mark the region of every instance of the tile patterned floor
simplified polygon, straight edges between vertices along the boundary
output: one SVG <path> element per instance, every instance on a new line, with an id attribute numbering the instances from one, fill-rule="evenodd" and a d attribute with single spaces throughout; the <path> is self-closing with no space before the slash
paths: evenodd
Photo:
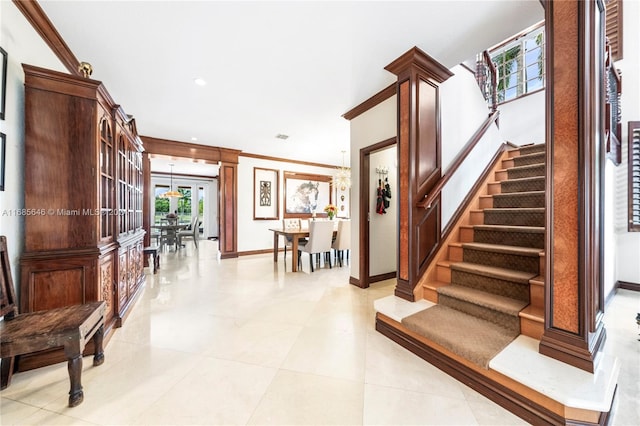
<path id="1" fill-rule="evenodd" d="M 83 372 L 84 402 L 76 408 L 67 408 L 68 377 L 65 363 L 15 375 L 11 386 L 0 394 L 0 424 L 5 425 L 245 425 L 307 425 L 411 424 L 506 425 L 525 424 L 521 420 L 374 331 L 373 301 L 393 293 L 393 281 L 378 282 L 365 291 L 348 284 L 349 267 L 287 273 L 282 259 L 275 265 L 270 254 L 217 260 L 217 243 L 203 240 L 198 251 L 191 244 L 177 253 L 163 253 L 160 274 L 148 274 L 145 291 L 124 326 L 118 329 L 105 349 L 105 364 L 96 368 L 86 361 Z M 640 406 L 637 402 L 640 361 L 638 330 L 634 318 L 640 307 L 640 294 L 623 290 L 611 301 L 606 315 L 608 338 L 605 350 L 618 355 L 623 363 L 614 425 L 640 424 Z"/>

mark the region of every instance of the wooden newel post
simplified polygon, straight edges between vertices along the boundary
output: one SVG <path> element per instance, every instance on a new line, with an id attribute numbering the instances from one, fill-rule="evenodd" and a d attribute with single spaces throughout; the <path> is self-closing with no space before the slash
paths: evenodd
<path id="1" fill-rule="evenodd" d="M 397 76 L 398 128 L 399 214 L 398 270 L 395 294 L 407 300 L 414 301 L 414 289 L 422 273 L 428 259 L 439 242 L 441 234 L 440 209 L 439 199 L 428 209 L 416 207 L 416 203 L 423 199 L 441 177 L 440 118 L 439 85 L 453 75 L 449 70 L 418 48 L 414 47 L 384 68 Z"/>

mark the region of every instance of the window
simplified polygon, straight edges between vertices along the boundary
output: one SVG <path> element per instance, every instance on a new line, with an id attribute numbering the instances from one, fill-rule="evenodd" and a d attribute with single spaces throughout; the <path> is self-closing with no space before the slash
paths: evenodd
<path id="1" fill-rule="evenodd" d="M 155 185 L 155 208 L 154 223 L 159 224 L 162 218 L 165 218 L 170 211 L 170 200 L 161 196 L 165 193 L 170 190 L 168 185 Z"/>
<path id="2" fill-rule="evenodd" d="M 629 232 L 640 232 L 640 121 L 629 122 L 628 133 L 628 176 L 629 174 L 628 187 L 629 223 L 628 228 Z"/>
<path id="3" fill-rule="evenodd" d="M 497 89 L 498 103 L 509 101 L 528 93 L 544 88 L 545 55 L 544 26 L 539 26 L 533 30 L 504 44 L 490 52 L 490 56 L 496 67 L 498 88 Z"/>

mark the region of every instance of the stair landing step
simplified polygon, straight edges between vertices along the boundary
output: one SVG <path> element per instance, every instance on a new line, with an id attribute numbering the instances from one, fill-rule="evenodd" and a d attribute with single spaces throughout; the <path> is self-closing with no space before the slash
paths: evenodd
<path id="1" fill-rule="evenodd" d="M 522 309 L 527 306 L 528 302 L 523 301 L 493 294 L 472 288 L 456 284 L 452 284 L 437 290 L 440 294 L 470 303 L 512 316 L 517 316 Z"/>
<path id="2" fill-rule="evenodd" d="M 500 253 L 520 255 L 521 256 L 538 257 L 545 249 L 503 245 L 483 243 L 463 243 L 463 248 L 466 248 L 480 251 Z"/>
<path id="3" fill-rule="evenodd" d="M 464 358 L 487 369 L 490 361 L 505 347 L 518 336 L 514 334 L 504 328 L 490 322 L 441 305 L 436 305 L 430 308 L 407 317 L 402 320 L 402 324 L 410 330 Z"/>
<path id="4" fill-rule="evenodd" d="M 466 262 L 457 262 L 449 264 L 451 269 L 483 276 L 493 278 L 525 284 L 529 284 L 529 281 L 538 275 L 533 273 L 485 265 Z"/>

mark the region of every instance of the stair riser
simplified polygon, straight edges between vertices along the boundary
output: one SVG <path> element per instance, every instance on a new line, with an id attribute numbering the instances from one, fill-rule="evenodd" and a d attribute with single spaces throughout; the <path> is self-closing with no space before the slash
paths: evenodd
<path id="1" fill-rule="evenodd" d="M 461 246 L 449 246 L 449 261 L 454 262 L 461 262 L 463 259 L 463 250 Z"/>
<path id="2" fill-rule="evenodd" d="M 520 326 L 521 334 L 532 338 L 537 340 L 541 339 L 544 332 L 544 323 L 542 323 L 525 318 L 520 318 Z"/>
<path id="3" fill-rule="evenodd" d="M 520 168 L 515 168 L 507 170 L 508 179 L 516 179 L 532 177 L 541 177 L 545 176 L 546 171 L 544 166 L 546 165 L 542 164 L 534 167 Z"/>
<path id="4" fill-rule="evenodd" d="M 473 288 L 493 294 L 500 295 L 527 302 L 529 301 L 529 285 L 475 274 L 468 272 L 451 269 L 451 283 Z"/>
<path id="5" fill-rule="evenodd" d="M 530 285 L 530 302 L 532 306 L 537 308 L 544 309 L 544 286 L 536 285 Z"/>
<path id="6" fill-rule="evenodd" d="M 544 178 L 537 177 L 535 178 L 529 178 L 522 180 L 513 180 L 505 181 L 501 182 L 501 194 L 520 192 L 537 191 L 545 191 L 545 182 Z"/>
<path id="7" fill-rule="evenodd" d="M 423 298 L 428 301 L 435 303 L 437 303 L 438 299 L 438 294 L 436 290 L 428 288 L 423 288 Z"/>
<path id="8" fill-rule="evenodd" d="M 520 319 L 517 315 L 513 316 L 509 315 L 462 300 L 448 296 L 448 295 L 439 294 L 438 303 L 448 307 L 488 321 L 501 326 L 510 332 L 519 333 L 520 331 Z"/>
<path id="9" fill-rule="evenodd" d="M 500 244 L 514 246 L 525 247 L 544 248 L 544 233 L 520 232 L 495 230 L 475 229 L 474 232 L 474 242 L 494 244 Z"/>
<path id="10" fill-rule="evenodd" d="M 492 208 L 534 208 L 545 207 L 545 197 L 544 193 L 536 194 L 520 194 L 515 193 L 511 194 L 501 194 L 493 196 Z"/>
<path id="11" fill-rule="evenodd" d="M 545 227 L 545 212 L 511 211 L 485 211 L 483 217 L 484 221 L 483 223 L 489 225 L 529 226 Z"/>
<path id="12" fill-rule="evenodd" d="M 515 167 L 530 165 L 535 164 L 545 164 L 545 155 L 547 155 L 543 152 L 539 153 L 522 155 L 513 159 Z"/>
<path id="13" fill-rule="evenodd" d="M 450 268 L 446 266 L 438 265 L 436 269 L 436 278 L 437 280 L 442 282 L 449 283 L 451 282 L 451 270 Z"/>
<path id="14" fill-rule="evenodd" d="M 480 250 L 465 248 L 463 257 L 465 262 L 476 263 L 484 265 L 493 266 L 528 272 L 539 274 L 539 257 L 524 256 L 515 254 L 498 253 L 494 253 Z"/>

